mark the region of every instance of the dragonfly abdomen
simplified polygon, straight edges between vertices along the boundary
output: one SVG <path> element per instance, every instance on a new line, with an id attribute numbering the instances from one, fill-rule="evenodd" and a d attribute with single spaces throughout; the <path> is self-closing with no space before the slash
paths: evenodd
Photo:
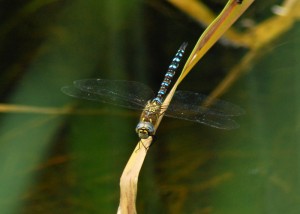
<path id="1" fill-rule="evenodd" d="M 175 74 L 177 68 L 178 68 L 180 60 L 182 59 L 187 43 L 183 43 L 180 47 L 172 61 L 170 65 L 159 90 L 157 96 L 154 100 L 155 100 L 160 103 L 162 103 L 166 94 L 167 91 Z"/>

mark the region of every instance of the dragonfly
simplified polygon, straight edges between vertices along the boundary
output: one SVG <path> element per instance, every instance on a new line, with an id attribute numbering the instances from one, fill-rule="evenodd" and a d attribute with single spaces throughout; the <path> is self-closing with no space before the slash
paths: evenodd
<path id="1" fill-rule="evenodd" d="M 180 47 L 172 61 L 167 71 L 156 96 L 151 88 L 144 84 L 139 82 L 122 80 L 94 79 L 75 80 L 72 85 L 62 87 L 62 92 L 72 97 L 83 99 L 96 101 L 115 105 L 131 109 L 142 111 L 139 122 L 135 129 L 140 139 L 146 139 L 150 136 L 154 136 L 156 131 L 154 126 L 159 117 L 162 113 L 166 116 L 190 121 L 206 125 L 211 127 L 228 130 L 238 128 L 239 124 L 234 121 L 231 117 L 240 115 L 245 112 L 238 106 L 226 101 L 215 99 L 212 105 L 208 106 L 202 105 L 208 96 L 195 92 L 187 91 L 176 91 L 169 106 L 164 106 L 163 102 L 176 70 L 179 66 L 179 63 L 183 56 L 187 43 L 183 43 Z"/>

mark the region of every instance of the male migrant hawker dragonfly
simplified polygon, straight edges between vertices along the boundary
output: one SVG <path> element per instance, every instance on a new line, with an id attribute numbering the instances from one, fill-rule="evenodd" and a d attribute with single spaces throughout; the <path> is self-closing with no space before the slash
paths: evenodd
<path id="1" fill-rule="evenodd" d="M 131 109 L 143 110 L 139 122 L 136 127 L 136 131 L 140 139 L 144 139 L 154 135 L 155 131 L 154 125 L 159 117 L 162 109 L 165 108 L 165 116 L 196 122 L 220 129 L 232 129 L 240 127 L 231 117 L 243 114 L 243 110 L 239 107 L 226 101 L 219 100 L 215 100 L 211 106 L 207 107 L 200 105 L 208 98 L 204 95 L 199 93 L 187 91 L 176 91 L 169 106 L 167 108 L 162 105 L 167 91 L 187 45 L 187 43 L 183 43 L 176 54 L 171 63 L 166 74 L 156 97 L 154 97 L 153 91 L 147 86 L 139 82 L 119 80 L 93 79 L 75 80 L 71 86 L 63 86 L 62 91 L 67 95 L 78 98 L 97 101 L 116 105 Z"/>

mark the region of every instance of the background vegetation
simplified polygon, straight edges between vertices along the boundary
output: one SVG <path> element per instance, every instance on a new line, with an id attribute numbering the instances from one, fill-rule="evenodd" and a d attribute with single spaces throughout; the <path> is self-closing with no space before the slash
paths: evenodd
<path id="1" fill-rule="evenodd" d="M 4 0 L 0 2 L 0 96 L 1 100 L 0 131 L 0 213 L 115 213 L 118 207 L 119 193 L 119 179 L 126 162 L 137 142 L 137 137 L 134 131 L 139 116 L 138 112 L 107 105 L 74 99 L 61 93 L 60 88 L 82 78 L 103 78 L 139 81 L 149 85 L 156 91 L 173 56 L 182 42 L 189 41 L 188 54 L 205 27 L 169 2 L 161 1 L 116 0 L 112 1 L 79 1 L 57 0 L 37 1 Z M 184 121 L 164 118 L 157 133 L 158 141 L 151 147 L 139 180 L 138 213 L 300 213 L 300 140 L 299 61 L 300 25 L 296 21 L 291 27 L 263 48 L 264 52 L 256 57 L 222 98 L 245 108 L 246 114 L 236 119 L 242 127 L 232 131 L 223 131 Z M 247 54 L 248 48 L 234 45 L 234 40 L 223 40 L 213 47 L 181 84 L 179 89 L 197 91 L 208 94 L 225 78 L 228 73 Z M 255 2 L 236 24 L 235 28 L 242 32 L 260 24 L 274 16 L 270 8 L 281 1 L 268 0 Z M 216 14 L 225 6 L 225 1 L 203 1 Z M 65 114 L 68 107 L 84 110 L 80 113 Z M 259 43 L 264 34 L 249 35 L 253 41 Z"/>

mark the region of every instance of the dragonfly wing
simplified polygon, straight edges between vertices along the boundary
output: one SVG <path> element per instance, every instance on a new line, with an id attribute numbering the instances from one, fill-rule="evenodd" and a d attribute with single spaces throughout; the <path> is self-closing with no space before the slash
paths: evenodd
<path id="1" fill-rule="evenodd" d="M 73 86 L 66 86 L 61 89 L 66 94 L 73 97 L 90 100 L 113 104 L 124 107 L 134 109 L 143 109 L 148 100 L 152 98 L 154 94 L 152 90 L 144 84 L 136 82 L 130 81 L 115 80 L 93 79 L 75 80 Z"/>
<path id="2" fill-rule="evenodd" d="M 166 112 L 166 116 L 177 118 L 200 123 L 213 127 L 223 129 L 234 129 L 240 127 L 235 121 L 230 118 L 230 116 L 237 116 L 243 114 L 244 112 L 241 108 L 235 105 L 225 101 L 219 100 L 215 100 L 214 104 L 208 107 L 202 106 L 200 105 L 206 100 L 207 96 L 198 93 L 186 91 L 177 91 L 174 96 Z"/>
<path id="3" fill-rule="evenodd" d="M 184 115 L 174 114 L 174 112 L 170 112 L 168 109 L 166 112 L 166 116 L 175 118 L 180 119 L 186 120 L 203 124 L 211 127 L 228 130 L 233 129 L 239 128 L 239 124 L 237 123 L 229 117 L 217 115 L 207 114 L 202 114 L 194 115 L 188 114 L 190 115 Z"/>
<path id="4" fill-rule="evenodd" d="M 199 93 L 187 91 L 177 91 L 173 97 L 169 107 L 169 110 L 174 112 L 174 114 L 182 113 L 187 114 L 200 115 L 204 113 L 207 114 L 217 115 L 222 116 L 238 116 L 244 114 L 244 110 L 238 106 L 226 101 L 215 99 L 212 105 L 207 106 L 203 106 L 203 103 L 207 100 L 207 96 Z"/>

